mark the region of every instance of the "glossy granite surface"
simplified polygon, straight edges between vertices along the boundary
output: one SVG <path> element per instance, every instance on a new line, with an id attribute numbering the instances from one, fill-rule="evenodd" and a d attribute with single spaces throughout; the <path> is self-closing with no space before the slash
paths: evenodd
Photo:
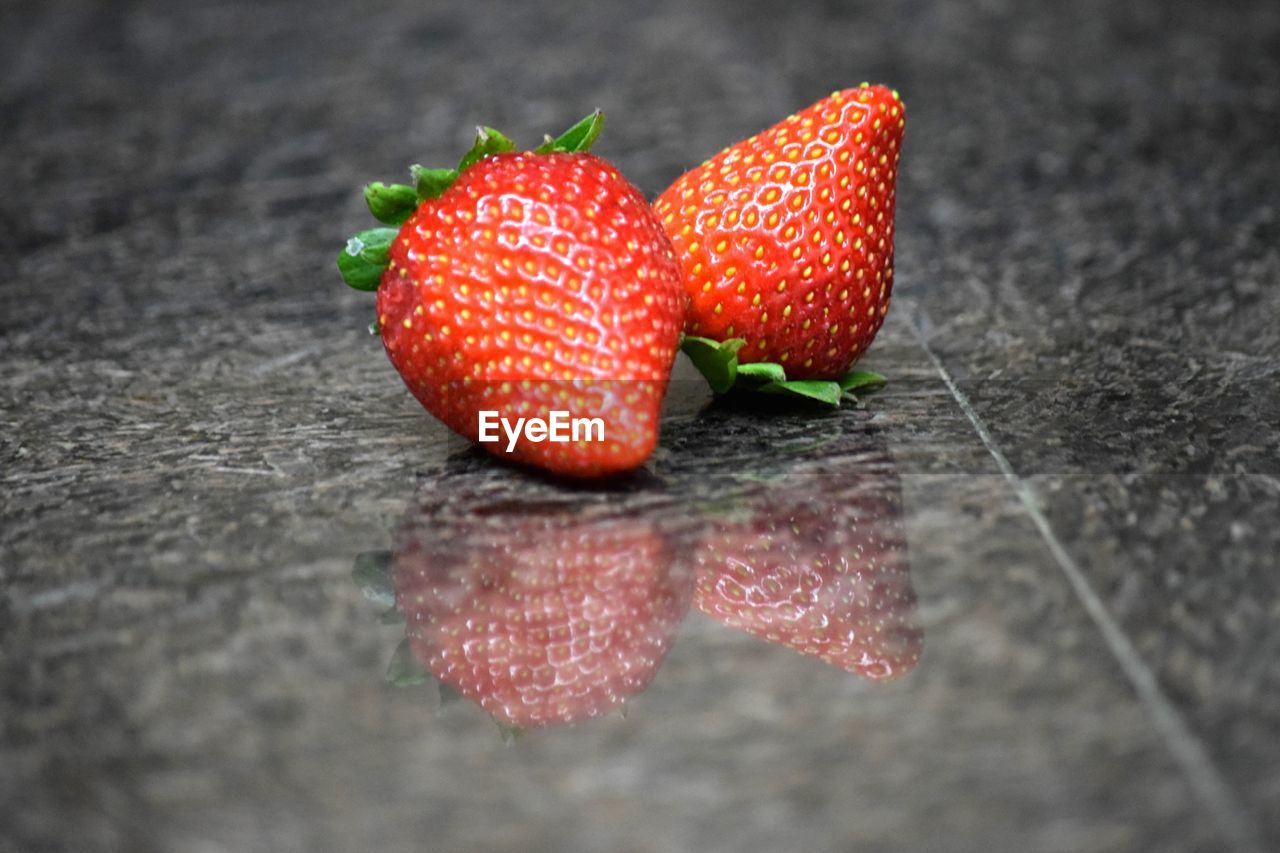
<path id="1" fill-rule="evenodd" d="M 1274 3 L 728 3 L 104 3 L 11 1 L 0 6 L 0 253 L 0 851 L 430 851 L 1263 850 L 1280 847 L 1280 11 Z M 685 363 L 669 396 L 661 448 L 643 476 L 602 491 L 579 492 L 477 458 L 417 408 L 366 331 L 372 300 L 342 286 L 331 264 L 343 237 L 366 222 L 357 186 L 414 162 L 449 162 L 481 120 L 529 141 L 601 105 L 610 124 L 598 148 L 652 197 L 684 168 L 828 92 L 865 79 L 896 85 L 910 110 L 899 195 L 897 286 L 888 322 L 863 364 L 892 378 L 885 390 L 838 414 L 714 408 Z M 393 688 L 383 677 L 406 628 L 385 623 L 351 578 L 356 556 L 402 568 L 453 535 L 514 546 L 512 531 L 568 530 L 588 544 L 620 523 L 644 536 L 633 555 L 668 589 L 628 712 L 505 738 L 486 712 L 429 684 Z M 865 542 L 887 543 L 894 595 L 868 605 L 911 661 L 877 682 L 725 625 L 697 606 L 697 541 L 711 528 L 826 515 L 867 539 L 812 538 L 861 567 Z"/>

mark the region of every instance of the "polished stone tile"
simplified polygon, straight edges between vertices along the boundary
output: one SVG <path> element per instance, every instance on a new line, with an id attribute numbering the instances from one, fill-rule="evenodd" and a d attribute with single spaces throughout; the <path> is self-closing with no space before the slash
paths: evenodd
<path id="1" fill-rule="evenodd" d="M 924 650 L 916 668 L 887 685 L 877 685 L 695 614 L 688 618 L 651 686 L 628 702 L 628 716 L 526 734 L 507 748 L 490 718 L 466 701 L 433 714 L 437 699 L 427 687 L 397 689 L 381 683 L 381 672 L 404 629 L 378 625 L 378 608 L 363 602 L 347 575 L 354 552 L 390 546 L 405 519 L 391 519 L 361 542 L 337 521 L 345 506 L 320 515 L 277 516 L 276 535 L 293 557 L 292 562 L 252 571 L 213 570 L 165 591 L 171 570 L 159 565 L 100 592 L 93 604 L 72 593 L 23 619 L 30 656 L 9 661 L 13 728 L 5 767 L 20 796 L 26 837 L 54 837 L 68 816 L 106 849 L 133 844 L 163 849 L 201 842 L 231 849 L 259 849 L 262 827 L 274 826 L 270 849 L 341 849 L 368 836 L 396 848 L 428 835 L 436 849 L 500 849 L 517 843 L 536 849 L 840 849 L 863 844 L 906 851 L 951 838 L 956 849 L 1131 849 L 1156 841 L 1168 849 L 1212 849 L 1215 829 L 1200 816 L 1186 782 L 1001 476 L 898 472 L 869 401 L 868 410 L 829 417 L 817 442 L 812 417 L 717 411 L 676 419 L 653 480 L 586 501 L 623 516 L 628 503 L 650 509 L 632 518 L 680 521 L 737 493 L 771 499 L 798 477 L 882 478 L 902 494 L 904 531 Z M 442 491 L 507 508 L 510 500 L 582 502 L 581 493 L 501 469 L 465 451 L 430 461 L 397 501 L 416 520 L 419 499 L 436 513 Z M 772 445 L 780 457 L 749 468 L 753 442 Z M 842 492 L 827 490 L 803 489 L 807 504 Z M 81 626 L 92 616 L 106 625 L 86 637 Z M 249 493 L 239 509 L 251 517 L 258 508 Z"/>
<path id="2" fill-rule="evenodd" d="M 1274 839 L 1278 755 L 1272 747 L 1280 707 L 1270 670 L 1270 638 L 1275 628 L 1277 544 L 1268 520 L 1280 514 L 1275 461 L 1280 458 L 1280 398 L 1273 381 L 1274 361 L 1257 352 L 1248 355 L 1208 348 L 1187 331 L 1185 338 L 1135 323 L 1126 333 L 1112 328 L 1104 309 L 1080 306 L 1059 292 L 1017 288 L 998 278 L 974 277 L 963 307 L 947 296 L 923 295 L 911 308 L 917 328 L 998 452 L 1044 514 L 1047 526 L 1156 683 L 1157 692 L 1185 724 L 1187 737 L 1200 745 L 1211 771 L 1220 776 L 1222 793 L 1252 835 Z M 1270 339 L 1264 333 L 1257 339 L 1264 353 Z M 1037 305 L 1025 314 L 1017 306 Z"/>
<path id="3" fill-rule="evenodd" d="M 1276 133 L 1280 126 L 1280 19 L 1271 3 L 889 4 L 708 3 L 471 5 L 466 13 L 424 4 L 280 4 L 251 10 L 240 4 L 13 4 L 0 31 L 8 188 L 0 203 L 0 530 L 0 850 L 847 850 L 1255 850 L 1280 839 L 1275 522 L 1280 513 L 1280 324 Z M 813 555 L 758 518 L 812 519 L 825 498 L 836 520 L 869 489 L 899 506 L 914 604 L 889 622 L 921 630 L 920 660 L 899 679 L 878 685 L 690 610 L 628 714 L 526 734 L 507 747 L 487 714 L 465 700 L 440 709 L 430 686 L 391 689 L 382 674 L 405 629 L 382 624 L 349 577 L 357 553 L 385 550 L 441 489 L 558 493 L 469 455 L 409 399 L 365 327 L 370 299 L 340 287 L 330 267 L 335 245 L 367 220 L 354 186 L 414 162 L 446 162 L 480 120 L 529 140 L 599 104 L 611 118 L 600 148 L 651 196 L 690 164 L 836 87 L 881 78 L 901 88 L 911 114 L 899 200 L 896 307 L 865 364 L 892 377 L 886 389 L 840 415 L 705 410 L 706 392 L 682 365 L 649 476 L 616 495 L 556 498 L 605 504 L 674 541 L 672 559 L 686 560 L 709 525 L 745 525 L 754 555 Z"/>

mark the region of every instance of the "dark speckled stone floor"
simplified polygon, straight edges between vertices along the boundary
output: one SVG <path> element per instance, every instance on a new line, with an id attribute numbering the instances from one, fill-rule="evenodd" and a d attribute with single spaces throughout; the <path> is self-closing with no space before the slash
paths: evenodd
<path id="1" fill-rule="evenodd" d="M 1280 847 L 1280 8 L 1273 3 L 822 2 L 494 3 L 9 2 L 0 7 L 1 195 L 0 214 L 0 851 L 806 851 L 1261 851 Z M 447 162 L 480 120 L 530 140 L 599 104 L 611 123 L 598 149 L 652 196 L 685 167 L 836 88 L 866 79 L 893 83 L 911 110 L 899 194 L 897 290 L 888 323 L 864 362 L 893 380 L 861 407 L 826 416 L 722 410 L 681 363 L 649 473 L 622 489 L 585 495 L 478 460 L 419 410 L 365 330 L 371 301 L 341 286 L 330 265 L 342 237 L 367 221 L 355 187 L 410 162 Z M 382 676 L 406 629 L 387 623 L 351 580 L 356 555 L 403 565 L 405 533 L 476 536 L 465 511 L 435 516 L 460 495 L 500 509 L 516 529 L 549 501 L 586 542 L 619 519 L 669 543 L 661 576 L 683 621 L 661 628 L 665 660 L 621 715 L 504 739 L 486 713 L 426 686 L 391 688 Z M 758 506 L 813 514 L 820 503 L 894 546 L 890 625 L 920 658 L 879 684 L 723 625 L 689 605 L 690 538 L 711 522 L 752 524 Z"/>

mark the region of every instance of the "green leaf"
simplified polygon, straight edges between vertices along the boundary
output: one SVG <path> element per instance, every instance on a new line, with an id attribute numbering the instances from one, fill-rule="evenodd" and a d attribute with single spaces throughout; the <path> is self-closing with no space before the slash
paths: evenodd
<path id="1" fill-rule="evenodd" d="M 400 225 L 413 213 L 420 201 L 417 190 L 413 187 L 401 184 L 386 184 L 379 182 L 374 182 L 367 185 L 364 190 L 364 197 L 372 215 L 381 222 L 390 225 Z"/>
<path id="2" fill-rule="evenodd" d="M 515 143 L 495 129 L 487 127 L 478 127 L 476 139 L 472 147 L 462 158 L 457 169 L 459 173 L 485 157 L 494 154 L 511 151 L 516 148 Z"/>
<path id="3" fill-rule="evenodd" d="M 418 165 L 410 166 L 410 172 L 415 182 L 416 195 L 421 200 L 428 200 L 437 198 L 456 180 L 460 170 L 447 168 L 429 168 Z"/>
<path id="4" fill-rule="evenodd" d="M 504 747 L 512 747 L 523 734 L 524 730 L 519 727 L 499 721 L 495 720 L 495 723 L 499 731 Z"/>
<path id="5" fill-rule="evenodd" d="M 724 342 L 718 342 L 703 337 L 686 336 L 681 343 L 681 348 L 707 380 L 715 394 L 726 394 L 733 386 L 737 376 L 738 368 L 737 352 L 746 342 L 741 338 L 734 338 Z"/>
<path id="6" fill-rule="evenodd" d="M 366 291 L 376 290 L 388 262 L 388 249 L 398 233 L 396 228 L 376 228 L 360 232 L 349 239 L 346 246 L 338 255 L 337 262 L 340 273 L 348 285 L 355 289 Z"/>
<path id="7" fill-rule="evenodd" d="M 600 135 L 604 124 L 604 113 L 598 109 L 574 125 L 557 138 L 549 139 L 536 149 L 535 153 L 542 154 L 556 152 L 574 153 L 588 151 Z"/>
<path id="8" fill-rule="evenodd" d="M 754 362 L 756 363 L 739 364 L 737 370 L 739 382 L 743 376 L 763 382 L 782 382 L 786 380 L 785 371 L 780 364 L 769 362 Z"/>
<path id="9" fill-rule="evenodd" d="M 438 685 L 439 704 L 442 709 L 458 703 L 464 698 L 460 692 L 451 685 L 439 680 Z"/>
<path id="10" fill-rule="evenodd" d="M 352 573 L 352 579 L 365 597 L 371 602 L 383 607 L 393 607 L 395 602 L 395 592 L 391 574 L 391 553 L 387 551 L 371 551 L 361 553 L 356 557 Z"/>
<path id="11" fill-rule="evenodd" d="M 747 342 L 740 337 L 721 342 L 698 336 L 683 336 L 680 347 L 706 379 L 715 394 L 725 394 L 732 390 L 742 392 L 756 392 L 820 402 L 832 406 L 838 406 L 843 396 L 855 399 L 852 391 L 860 389 L 868 390 L 883 384 L 886 380 L 881 375 L 866 371 L 852 371 L 838 381 L 822 380 L 788 380 L 783 365 L 770 362 L 738 363 L 738 352 Z"/>
<path id="12" fill-rule="evenodd" d="M 792 396 L 821 402 L 833 406 L 838 406 L 841 398 L 842 391 L 838 382 L 823 380 L 786 380 L 779 382 L 771 382 L 759 388 L 760 392 L 765 393 Z"/>
<path id="13" fill-rule="evenodd" d="M 386 680 L 397 687 L 407 687 L 427 683 L 431 677 L 413 655 L 409 641 L 406 637 L 400 643 L 394 652 L 386 672 Z"/>
<path id="14" fill-rule="evenodd" d="M 397 608 L 393 607 L 382 613 L 379 619 L 379 623 L 385 625 L 403 625 L 405 620 L 403 614 Z"/>
<path id="15" fill-rule="evenodd" d="M 849 393 L 860 390 L 868 390 L 884 385 L 887 381 L 885 377 L 877 373 L 866 371 L 852 370 L 838 381 L 842 391 Z"/>

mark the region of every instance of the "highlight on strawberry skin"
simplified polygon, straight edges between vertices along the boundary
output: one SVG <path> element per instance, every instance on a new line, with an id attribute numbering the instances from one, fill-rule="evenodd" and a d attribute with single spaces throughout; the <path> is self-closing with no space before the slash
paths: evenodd
<path id="1" fill-rule="evenodd" d="M 866 85 L 836 92 L 754 136 L 730 146 L 678 178 L 653 205 L 675 247 L 690 307 L 685 324 L 685 349 L 718 394 L 737 389 L 796 396 L 835 405 L 852 393 L 851 371 L 884 322 L 893 288 L 896 185 L 906 115 L 899 93 L 886 87 Z"/>

